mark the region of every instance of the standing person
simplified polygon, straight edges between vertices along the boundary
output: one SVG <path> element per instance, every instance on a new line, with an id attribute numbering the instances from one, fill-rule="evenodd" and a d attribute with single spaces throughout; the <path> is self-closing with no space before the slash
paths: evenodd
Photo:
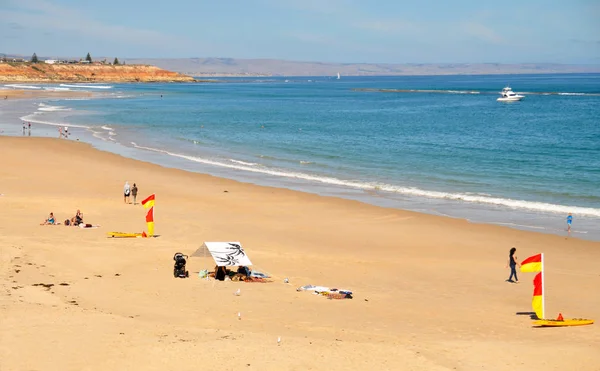
<path id="1" fill-rule="evenodd" d="M 138 187 L 137 189 L 136 183 L 134 183 L 132 188 L 131 190 L 131 194 L 133 197 L 133 204 L 136 205 L 136 199 L 138 191 Z"/>
<path id="2" fill-rule="evenodd" d="M 62 126 L 59 126 L 58 129 L 59 134 L 59 138 L 62 138 L 63 135 L 62 130 Z"/>
<path id="3" fill-rule="evenodd" d="M 571 213 L 569 213 L 567 217 L 567 230 L 569 234 L 571 233 L 571 229 L 573 220 L 573 217 Z"/>
<path id="4" fill-rule="evenodd" d="M 69 127 L 65 126 L 64 131 L 65 138 L 69 139 L 68 138 L 68 128 Z"/>
<path id="5" fill-rule="evenodd" d="M 516 265 L 520 265 L 517 261 L 517 256 L 515 255 L 516 251 L 515 247 L 510 248 L 508 264 L 506 265 L 507 269 L 510 265 L 511 272 L 509 278 L 506 282 L 513 282 L 518 283 L 518 279 L 516 269 Z M 514 282 L 512 279 L 514 275 Z"/>
<path id="6" fill-rule="evenodd" d="M 126 180 L 124 187 L 124 203 L 128 203 L 129 201 L 130 193 L 131 189 L 129 184 Z"/>

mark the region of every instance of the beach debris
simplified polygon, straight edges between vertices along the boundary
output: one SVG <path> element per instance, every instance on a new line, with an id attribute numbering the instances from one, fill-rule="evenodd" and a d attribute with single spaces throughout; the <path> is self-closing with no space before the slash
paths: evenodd
<path id="1" fill-rule="evenodd" d="M 45 289 L 50 290 L 50 288 L 54 286 L 55 285 L 51 283 L 49 284 L 42 283 L 38 283 L 36 284 L 32 284 L 32 286 L 43 286 Z"/>
<path id="2" fill-rule="evenodd" d="M 238 320 L 241 320 L 241 312 L 238 312 Z"/>
<path id="3" fill-rule="evenodd" d="M 279 336 L 277 340 L 278 347 L 281 343 L 281 336 Z"/>
<path id="4" fill-rule="evenodd" d="M 242 291 L 238 288 L 236 292 L 233 294 L 236 296 L 240 296 L 241 292 Z"/>
<path id="5" fill-rule="evenodd" d="M 289 283 L 289 279 L 287 278 L 285 278 L 283 282 L 287 284 Z"/>

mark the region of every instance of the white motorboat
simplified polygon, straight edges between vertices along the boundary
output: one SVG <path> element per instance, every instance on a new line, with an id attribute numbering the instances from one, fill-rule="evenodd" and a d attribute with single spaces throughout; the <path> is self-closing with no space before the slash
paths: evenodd
<path id="1" fill-rule="evenodd" d="M 517 94 L 514 91 L 513 93 L 512 89 L 508 86 L 504 88 L 503 89 L 501 93 L 500 91 L 501 97 L 497 99 L 497 101 L 504 102 L 510 102 L 519 101 L 525 97 L 525 96 Z"/>

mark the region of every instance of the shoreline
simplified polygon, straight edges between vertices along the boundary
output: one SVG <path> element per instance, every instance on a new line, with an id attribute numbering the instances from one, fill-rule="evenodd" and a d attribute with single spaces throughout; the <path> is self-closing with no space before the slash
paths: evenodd
<path id="1" fill-rule="evenodd" d="M 95 148 L 113 153 L 137 160 L 149 162 L 148 158 L 156 158 L 158 164 L 165 167 L 241 181 L 248 184 L 286 189 L 329 197 L 333 197 L 357 201 L 367 204 L 404 211 L 409 211 L 463 220 L 475 225 L 480 224 L 496 226 L 505 226 L 512 229 L 529 231 L 537 233 L 596 241 L 600 240 L 593 228 L 594 222 L 593 218 L 582 216 L 578 217 L 577 227 L 570 236 L 562 228 L 552 224 L 548 227 L 532 223 L 527 218 L 536 218 L 535 212 L 519 211 L 525 215 L 517 219 L 504 219 L 495 211 L 487 211 L 486 206 L 475 204 L 469 207 L 464 206 L 465 212 L 454 211 L 448 206 L 431 208 L 426 205 L 436 199 L 426 199 L 404 200 L 401 204 L 378 194 L 377 189 L 372 192 L 353 189 L 339 189 L 327 184 L 317 184 L 310 185 L 296 182 L 292 179 L 264 178 L 247 173 L 243 170 L 239 173 L 196 163 L 186 163 L 177 157 L 186 157 L 185 152 L 172 158 L 169 156 L 159 157 L 163 151 L 159 150 L 145 150 L 143 145 L 127 146 L 114 140 L 112 129 L 107 133 L 102 132 L 107 129 L 103 126 L 100 134 L 94 127 L 67 122 L 51 123 L 30 118 L 36 111 L 28 112 L 18 116 L 18 120 L 24 119 L 48 128 L 48 130 L 42 130 L 43 136 L 56 137 L 54 128 L 58 126 L 66 126 L 91 132 L 85 141 L 90 143 Z M 54 98 L 59 101 L 66 98 L 76 98 L 80 93 L 89 98 L 102 98 L 102 93 L 98 92 L 56 91 L 45 91 L 33 90 L 32 95 L 28 97 L 33 101 L 42 101 L 43 99 Z M 542 215 L 538 218 L 550 220 L 547 215 Z M 12 135 L 19 136 L 20 130 L 15 130 Z M 108 134 L 107 138 L 100 138 L 104 134 Z M 77 114 L 76 110 L 67 115 Z M 559 214 L 555 219 L 563 219 Z M 481 215 L 482 212 L 490 215 Z M 75 132 L 71 132 L 72 138 Z M 570 209 L 578 209 L 574 206 Z"/>
<path id="2" fill-rule="evenodd" d="M 391 212 L 396 211 L 403 214 L 405 213 L 412 214 L 427 218 L 440 218 L 440 221 L 455 221 L 475 226 L 481 226 L 493 228 L 499 228 L 500 230 L 513 231 L 551 237 L 559 239 L 578 240 L 600 245 L 600 241 L 584 239 L 578 236 L 558 235 L 557 233 L 524 230 L 508 226 L 500 225 L 493 223 L 483 223 L 473 222 L 466 218 L 435 214 L 392 207 L 381 206 L 358 200 L 345 198 L 340 196 L 324 195 L 276 186 L 265 185 L 194 171 L 178 168 L 179 167 L 166 166 L 148 161 L 122 155 L 118 153 L 97 148 L 91 143 L 85 141 L 54 138 L 55 137 L 24 137 L 5 135 L 0 134 L 0 142 L 4 139 L 44 140 L 55 141 L 59 143 L 73 143 L 84 146 L 89 150 L 93 152 L 97 151 L 106 155 L 115 156 L 122 161 L 131 161 L 148 166 L 156 167 L 162 170 L 169 171 L 181 172 L 190 176 L 196 175 L 202 177 L 206 177 L 217 180 L 224 183 L 230 182 L 239 186 L 258 187 L 259 189 L 276 190 L 283 192 L 298 193 L 306 197 L 312 197 L 336 200 L 336 202 L 341 202 L 356 203 L 365 207 L 387 210 Z M 69 126 L 78 129 L 87 129 L 87 127 L 69 124 Z M 40 123 L 41 125 L 54 126 L 60 126 L 50 124 Z"/>
<path id="3" fill-rule="evenodd" d="M 0 330 L 0 356 L 8 369 L 107 369 L 162 369 L 185 354 L 188 364 L 237 368 L 280 369 L 321 369 L 325 358 L 337 360 L 326 368 L 343 371 L 361 365 L 381 368 L 446 371 L 454 369 L 529 370 L 536 368 L 542 355 L 547 370 L 593 370 L 600 360 L 592 345 L 600 340 L 596 325 L 552 331 L 533 329 L 529 317 L 514 314 L 531 311 L 532 274 L 519 273 L 520 285 L 503 282 L 509 273 L 504 266 L 509 247 L 517 246 L 520 260 L 541 251 L 547 255 L 548 316 L 600 318 L 600 296 L 591 295 L 600 284 L 597 268 L 600 243 L 530 232 L 369 205 L 361 202 L 251 184 L 160 166 L 96 149 L 86 143 L 48 138 L 0 136 L 4 160 L 0 170 L 0 204 L 0 245 L 5 246 L 0 273 L 2 288 L 7 293 Z M 274 282 L 261 284 L 199 280 L 197 272 L 214 266 L 211 258 L 188 258 L 189 279 L 174 279 L 172 256 L 177 251 L 192 256 L 204 241 L 240 241 L 257 269 L 270 274 Z M 146 209 L 123 202 L 122 187 L 125 180 L 139 184 L 138 202 L 149 194 L 156 193 L 156 239 L 107 239 L 108 231 L 142 232 Z M 51 210 L 61 222 L 80 208 L 87 223 L 102 225 L 96 230 L 38 225 Z M 353 290 L 353 300 L 331 300 L 294 289 L 307 283 Z M 55 358 L 58 349 L 69 349 L 69 357 Z M 511 351 L 519 356 L 505 358 Z"/>

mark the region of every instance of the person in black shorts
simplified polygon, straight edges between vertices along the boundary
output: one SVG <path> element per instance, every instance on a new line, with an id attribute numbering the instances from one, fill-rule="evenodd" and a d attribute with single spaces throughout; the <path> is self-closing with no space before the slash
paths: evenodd
<path id="1" fill-rule="evenodd" d="M 129 183 L 126 180 L 124 187 L 124 203 L 129 203 L 130 192 L 131 190 Z"/>

